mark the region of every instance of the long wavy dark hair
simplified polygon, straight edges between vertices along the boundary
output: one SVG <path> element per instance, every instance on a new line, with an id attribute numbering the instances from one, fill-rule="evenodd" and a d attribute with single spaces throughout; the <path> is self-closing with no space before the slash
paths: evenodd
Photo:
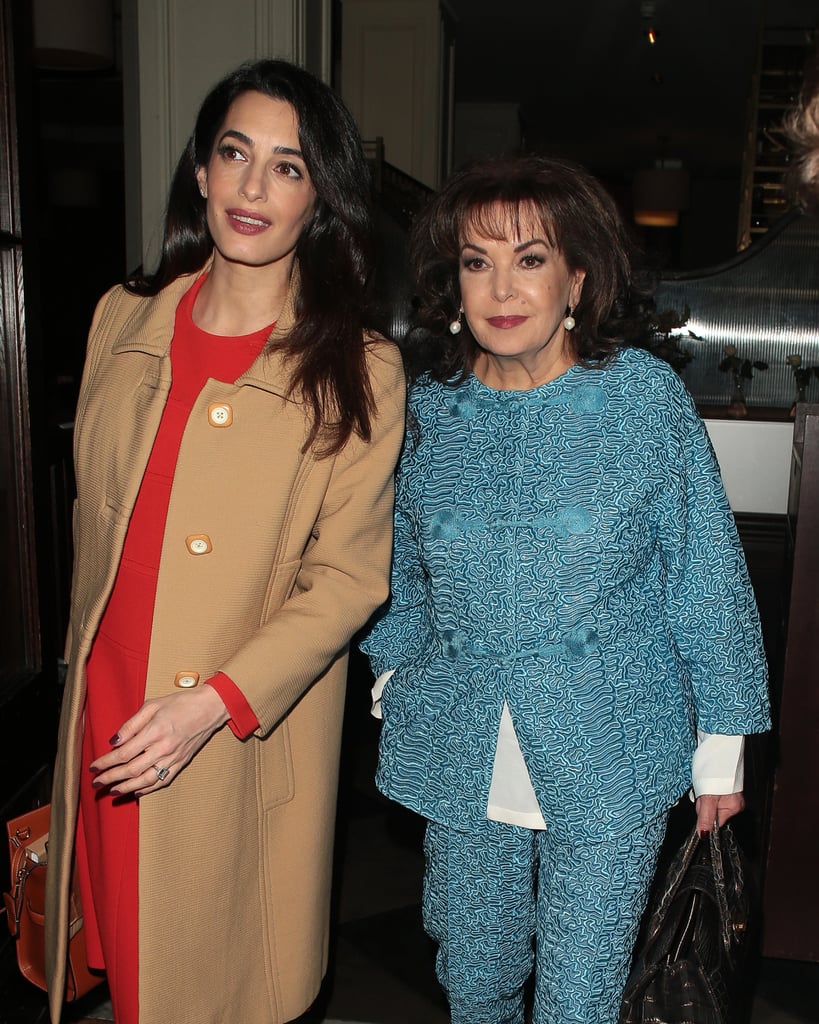
<path id="1" fill-rule="evenodd" d="M 460 302 L 458 279 L 461 245 L 468 230 L 496 240 L 534 219 L 551 245 L 560 250 L 570 271 L 582 269 L 586 272 L 581 297 L 574 314 L 576 326 L 568 337 L 580 362 L 603 364 L 622 343 L 617 331 L 609 329 L 617 302 L 627 294 L 631 278 L 631 242 L 614 201 L 599 182 L 582 167 L 563 160 L 536 155 L 483 159 L 454 174 L 418 215 L 410 235 L 410 259 L 415 281 L 415 324 L 401 345 L 411 381 L 424 374 L 442 382 L 462 380 L 469 371 L 479 348 L 465 321 L 461 333 L 452 336 L 447 326 L 458 317 Z"/>
<path id="2" fill-rule="evenodd" d="M 218 132 L 234 99 L 251 90 L 290 104 L 297 117 L 300 148 L 316 194 L 315 211 L 303 230 L 295 249 L 301 275 L 295 326 L 286 338 L 272 342 L 292 361 L 291 394 L 298 394 L 312 409 L 312 429 L 307 442 L 326 456 L 339 451 L 354 432 L 369 441 L 374 404 L 366 363 L 366 334 L 371 327 L 370 294 L 373 245 L 369 175 L 358 130 L 347 108 L 333 90 L 305 70 L 282 60 L 267 59 L 241 65 L 212 88 L 201 106 L 192 135 L 175 169 L 167 204 L 161 257 L 155 273 L 136 272 L 125 284 L 131 292 L 151 297 L 179 277 L 200 270 L 214 250 L 206 217 L 206 201 L 201 197 L 196 178 L 197 169 L 208 164 Z"/>

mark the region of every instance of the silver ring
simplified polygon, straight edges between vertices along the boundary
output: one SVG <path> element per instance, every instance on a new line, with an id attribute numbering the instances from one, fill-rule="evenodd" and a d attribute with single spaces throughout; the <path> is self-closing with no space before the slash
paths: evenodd
<path id="1" fill-rule="evenodd" d="M 154 766 L 154 769 L 157 775 L 158 781 L 164 781 L 168 776 L 170 772 L 169 767 L 162 767 Z"/>

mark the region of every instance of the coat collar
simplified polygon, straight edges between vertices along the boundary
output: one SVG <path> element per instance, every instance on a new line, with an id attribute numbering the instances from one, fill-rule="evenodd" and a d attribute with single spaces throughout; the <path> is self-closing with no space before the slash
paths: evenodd
<path id="1" fill-rule="evenodd" d="M 209 271 L 213 262 L 212 257 L 199 271 L 179 277 L 168 285 L 156 296 L 140 299 L 136 297 L 134 307 L 122 322 L 112 344 L 112 354 L 137 351 L 160 358 L 168 357 L 173 334 L 177 307 L 183 296 L 198 278 Z M 290 375 L 283 352 L 265 347 L 246 372 L 238 378 L 237 383 L 255 386 L 284 397 L 289 397 Z M 300 290 L 300 274 L 298 263 L 294 262 L 286 298 L 270 340 L 275 342 L 284 339 L 290 332 L 296 320 L 296 300 Z"/>

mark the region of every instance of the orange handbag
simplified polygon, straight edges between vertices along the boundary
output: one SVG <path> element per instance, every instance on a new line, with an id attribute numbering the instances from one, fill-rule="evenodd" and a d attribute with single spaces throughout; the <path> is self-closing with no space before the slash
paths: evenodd
<path id="1" fill-rule="evenodd" d="M 50 818 L 50 805 L 44 805 L 7 822 L 11 867 L 11 892 L 3 894 L 10 932 L 15 939 L 18 964 L 23 976 L 41 989 L 46 989 L 44 938 L 45 930 L 45 889 Z M 65 999 L 73 1002 L 103 981 L 103 974 L 89 972 L 82 913 L 75 877 L 71 885 L 69 916 L 69 941 Z"/>

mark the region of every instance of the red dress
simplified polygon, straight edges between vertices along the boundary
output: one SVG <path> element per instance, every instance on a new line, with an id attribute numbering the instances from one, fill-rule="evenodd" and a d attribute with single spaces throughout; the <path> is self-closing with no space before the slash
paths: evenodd
<path id="1" fill-rule="evenodd" d="M 171 348 L 172 385 L 131 519 L 117 577 L 87 664 L 87 690 L 77 845 L 77 860 L 90 964 L 106 971 L 117 1024 L 138 1024 L 138 800 L 132 797 L 113 798 L 106 790 L 94 790 L 88 765 L 111 748 L 111 739 L 123 723 L 137 711 L 144 700 L 157 577 L 171 487 L 183 431 L 196 398 L 209 377 L 232 383 L 246 370 L 262 348 L 272 327 L 238 338 L 211 335 L 194 326 L 191 310 L 204 276 L 189 289 L 178 306 Z M 237 692 L 228 679 L 216 686 L 232 713 L 233 709 L 226 693 L 235 699 Z M 238 716 L 247 721 L 247 705 Z"/>

